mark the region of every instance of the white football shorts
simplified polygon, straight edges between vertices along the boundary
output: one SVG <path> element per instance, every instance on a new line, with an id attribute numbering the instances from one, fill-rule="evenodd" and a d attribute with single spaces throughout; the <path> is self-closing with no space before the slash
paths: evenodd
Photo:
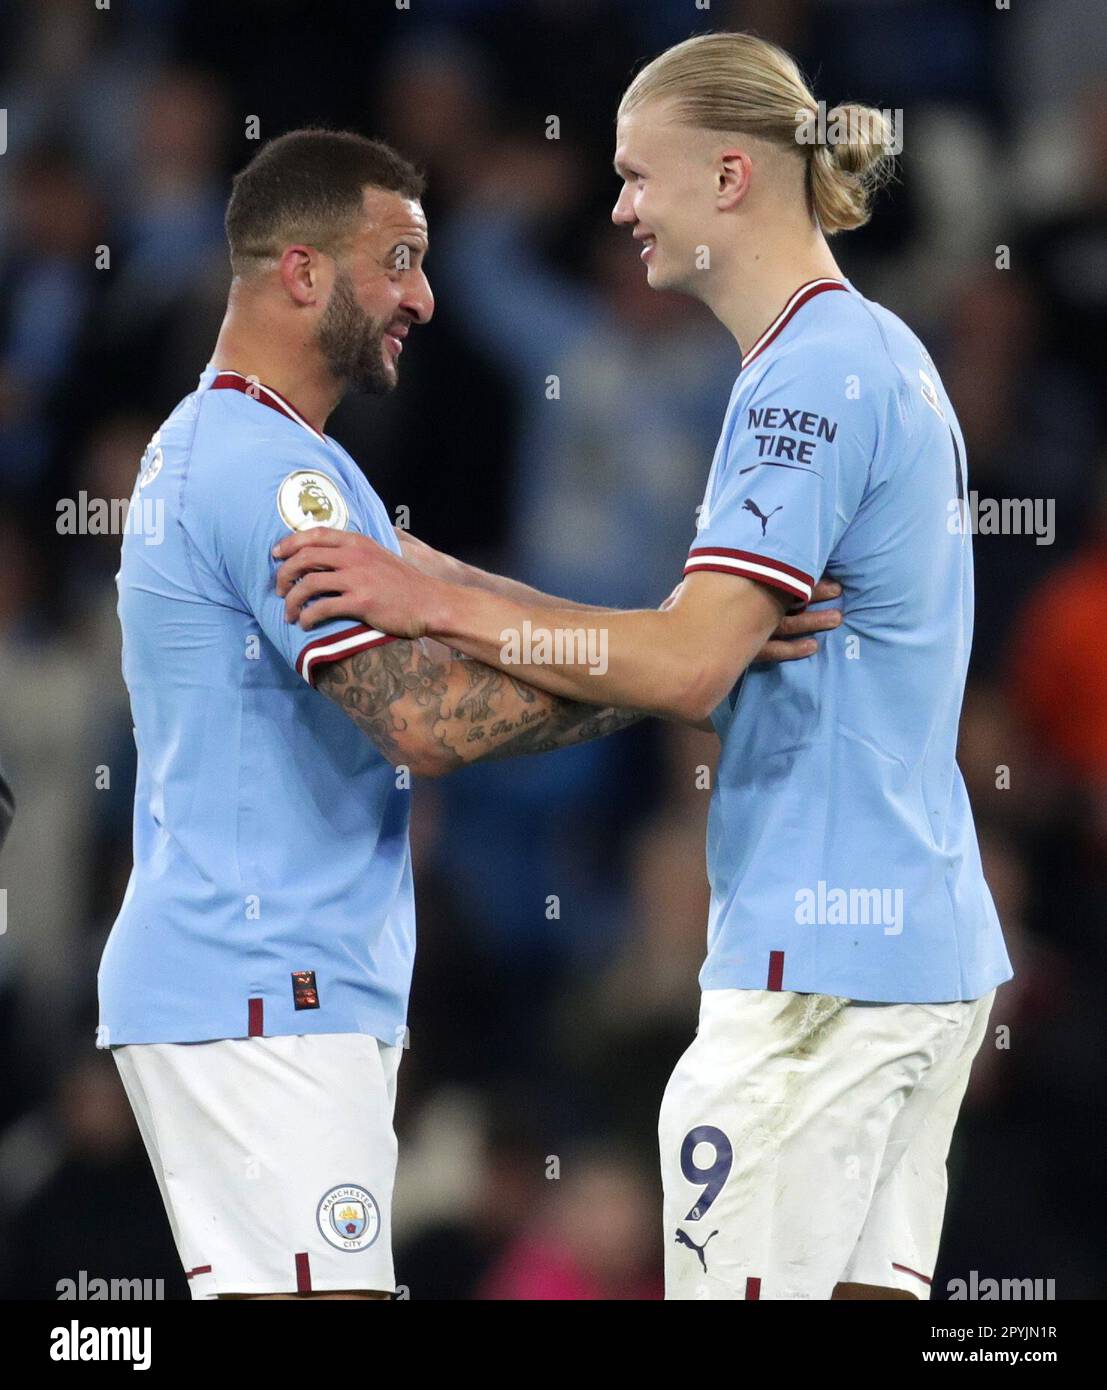
<path id="1" fill-rule="evenodd" d="M 402 1049 L 367 1035 L 322 1033 L 189 1043 L 130 1044 L 111 1049 L 153 1166 L 194 1300 L 229 1294 L 395 1291 L 391 1241 L 391 1209 L 398 1146 L 393 1128 L 396 1078 Z"/>
<path id="2" fill-rule="evenodd" d="M 996 991 L 976 1001 L 935 1004 L 869 1004 L 827 995 L 755 990 L 711 990 L 703 993 L 698 1034 L 673 1071 L 662 1102 L 659 1131 L 663 1184 L 666 1298 L 826 1300 L 840 1281 L 898 1288 L 927 1300 L 936 1261 L 947 1192 L 946 1159 L 973 1060 L 981 1044 Z"/>

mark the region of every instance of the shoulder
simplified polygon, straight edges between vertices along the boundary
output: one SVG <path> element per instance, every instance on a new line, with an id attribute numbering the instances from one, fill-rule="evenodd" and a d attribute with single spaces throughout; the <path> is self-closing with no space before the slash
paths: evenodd
<path id="1" fill-rule="evenodd" d="M 191 473 L 200 487 L 220 484 L 254 488 L 268 485 L 294 467 L 323 468 L 332 460 L 324 440 L 276 413 L 251 404 L 240 395 L 227 391 L 208 391 L 199 394 L 192 444 Z"/>
<path id="2" fill-rule="evenodd" d="M 857 437 L 870 440 L 879 432 L 905 387 L 901 364 L 890 347 L 888 329 L 866 300 L 854 294 L 824 294 L 805 307 L 802 331 L 789 336 L 742 370 L 732 401 L 732 408 L 742 413 L 742 424 L 771 429 L 796 429 L 801 434 L 814 430 L 826 437 L 841 425 Z"/>
<path id="3" fill-rule="evenodd" d="M 376 491 L 360 466 L 349 452 L 336 440 L 328 436 L 327 441 L 342 478 L 355 502 L 355 519 L 357 527 L 399 553 L 399 545 L 395 537 L 392 519 L 384 502 Z"/>
<path id="4" fill-rule="evenodd" d="M 290 530 L 315 524 L 347 525 L 354 506 L 351 491 L 325 441 L 274 413 L 256 407 L 231 392 L 202 392 L 190 449 L 184 498 L 186 510 L 194 521 L 205 517 L 214 523 L 236 517 L 252 520 L 269 513 L 281 518 Z"/>
<path id="5" fill-rule="evenodd" d="M 815 390 L 844 393 L 856 377 L 869 391 L 895 389 L 897 377 L 884 311 L 855 293 L 834 293 L 820 296 L 806 307 L 802 331 L 790 336 L 768 360 L 766 374 L 770 381 L 786 378 L 807 380 Z"/>

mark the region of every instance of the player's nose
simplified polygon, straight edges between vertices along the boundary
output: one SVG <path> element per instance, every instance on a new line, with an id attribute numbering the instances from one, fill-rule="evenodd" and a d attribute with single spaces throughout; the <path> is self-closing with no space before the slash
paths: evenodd
<path id="1" fill-rule="evenodd" d="M 632 198 L 631 191 L 628 185 L 624 186 L 612 210 L 611 217 L 614 224 L 618 226 L 627 225 L 632 225 L 637 219 L 632 206 Z"/>
<path id="2" fill-rule="evenodd" d="M 422 324 L 429 322 L 433 315 L 435 304 L 434 296 L 425 273 L 420 270 L 417 275 L 412 278 L 412 282 L 404 296 L 400 308 L 408 313 L 415 322 Z"/>

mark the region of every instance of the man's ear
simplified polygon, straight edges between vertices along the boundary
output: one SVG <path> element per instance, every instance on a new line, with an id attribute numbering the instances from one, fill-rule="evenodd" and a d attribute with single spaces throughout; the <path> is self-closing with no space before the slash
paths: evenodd
<path id="1" fill-rule="evenodd" d="M 319 304 L 327 293 L 326 278 L 323 260 L 315 248 L 300 243 L 285 247 L 278 264 L 278 271 L 283 288 L 295 304 L 306 307 Z"/>
<path id="2" fill-rule="evenodd" d="M 752 176 L 752 162 L 748 153 L 741 148 L 729 147 L 721 152 L 716 168 L 716 203 L 719 210 L 724 211 L 736 206 L 747 195 Z"/>

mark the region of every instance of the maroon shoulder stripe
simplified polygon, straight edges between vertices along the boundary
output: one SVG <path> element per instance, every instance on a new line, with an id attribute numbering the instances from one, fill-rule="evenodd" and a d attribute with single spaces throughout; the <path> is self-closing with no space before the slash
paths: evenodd
<path id="1" fill-rule="evenodd" d="M 796 567 L 772 558 L 752 552 L 716 546 L 693 548 L 688 555 L 690 560 L 702 556 L 720 556 L 768 566 L 809 586 L 813 584 L 813 577 Z"/>
<path id="2" fill-rule="evenodd" d="M 823 278 L 808 282 L 794 291 L 781 312 L 758 338 L 749 351 L 742 359 L 741 368 L 745 368 L 775 340 L 799 310 L 813 298 L 822 293 L 833 290 L 846 291 L 847 287 L 843 281 L 827 278 Z"/>
<path id="3" fill-rule="evenodd" d="M 296 670 L 309 684 L 314 685 L 316 669 L 321 666 L 379 645 L 383 645 L 398 640 L 394 636 L 369 627 L 362 623 L 336 633 L 317 638 L 302 649 L 296 661 Z"/>
<path id="4" fill-rule="evenodd" d="M 325 440 L 325 436 L 305 419 L 285 397 L 275 390 L 253 379 L 247 378 L 236 372 L 221 371 L 216 376 L 208 389 L 213 390 L 229 389 L 238 391 L 277 411 L 310 431 L 319 438 Z"/>
<path id="5" fill-rule="evenodd" d="M 725 573 L 751 579 L 780 590 L 798 599 L 800 609 L 810 601 L 814 584 L 812 577 L 794 567 L 773 559 L 752 553 L 719 547 L 696 548 L 690 553 L 684 569 L 685 575 L 701 571 Z"/>

